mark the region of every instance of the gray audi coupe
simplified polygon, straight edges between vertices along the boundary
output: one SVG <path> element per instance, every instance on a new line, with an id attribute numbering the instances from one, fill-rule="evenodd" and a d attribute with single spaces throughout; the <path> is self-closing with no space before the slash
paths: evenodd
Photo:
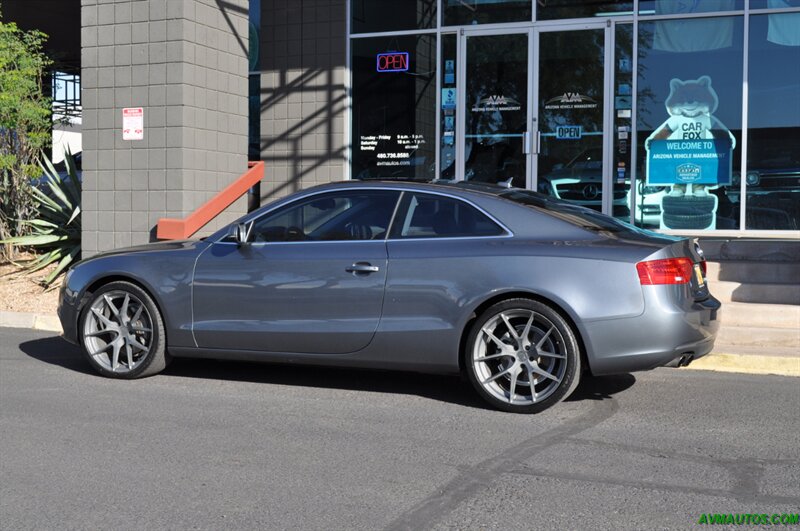
<path id="1" fill-rule="evenodd" d="M 132 379 L 159 373 L 173 357 L 196 357 L 465 374 L 480 396 L 499 410 L 536 413 L 566 398 L 583 377 L 644 370 L 666 365 L 684 365 L 712 350 L 720 319 L 720 302 L 710 294 L 705 279 L 705 261 L 696 242 L 643 231 L 596 212 L 523 189 L 467 184 L 350 181 L 313 187 L 277 201 L 200 240 L 164 242 L 111 251 L 81 261 L 67 272 L 60 294 L 59 313 L 66 339 L 81 346 L 90 364 L 104 376 Z"/>

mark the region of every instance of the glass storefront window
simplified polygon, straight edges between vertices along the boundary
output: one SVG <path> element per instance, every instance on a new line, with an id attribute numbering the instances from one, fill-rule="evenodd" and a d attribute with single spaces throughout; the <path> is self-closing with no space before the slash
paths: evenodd
<path id="1" fill-rule="evenodd" d="M 626 222 L 630 220 L 631 195 L 630 190 L 631 168 L 632 94 L 632 78 L 633 28 L 632 24 L 616 24 L 615 32 L 614 81 L 613 142 L 613 156 L 612 175 L 614 199 L 613 216 Z M 619 195 L 624 199 L 625 209 L 617 206 Z"/>
<path id="2" fill-rule="evenodd" d="M 639 5 L 639 13 L 642 15 L 689 15 L 697 13 L 702 13 L 739 10 L 744 9 L 743 0 L 640 0 Z"/>
<path id="3" fill-rule="evenodd" d="M 777 13 L 751 16 L 749 48 L 748 142 L 747 168 L 745 183 L 747 198 L 745 228 L 759 230 L 798 230 L 800 226 L 800 67 L 800 13 Z"/>
<path id="4" fill-rule="evenodd" d="M 260 51 L 261 5 L 261 0 L 250 0 L 249 7 L 249 14 L 248 79 L 248 160 L 261 160 L 261 82 L 259 49 Z"/>
<path id="5" fill-rule="evenodd" d="M 549 0 L 543 1 L 537 1 L 536 20 L 549 20 L 573 18 L 580 18 L 600 16 L 617 16 L 625 14 L 631 14 L 633 11 L 633 1 L 593 0 Z"/>
<path id="6" fill-rule="evenodd" d="M 532 17 L 532 0 L 442 0 L 443 10 L 443 25 L 466 25 L 490 23 L 498 23 L 524 21 L 530 21 Z"/>
<path id="7" fill-rule="evenodd" d="M 351 38 L 352 106 L 352 179 L 454 179 L 459 174 L 468 180 L 511 183 L 524 188 L 537 181 L 542 192 L 572 166 L 580 167 L 581 194 L 595 193 L 589 174 L 611 170 L 597 179 L 595 209 L 612 204 L 611 215 L 645 228 L 691 232 L 715 230 L 800 230 L 800 68 L 800 0 L 373 0 L 351 0 L 351 32 L 356 33 L 435 29 L 440 19 L 438 60 L 435 34 Z M 558 30 L 545 21 L 605 16 L 613 26 L 613 63 L 606 64 L 601 46 L 598 61 L 575 54 L 576 65 L 569 64 L 571 50 L 595 50 L 582 42 L 581 35 L 603 35 L 603 30 Z M 571 115 L 551 120 L 561 128 L 554 132 L 538 121 L 531 127 L 527 118 L 548 120 L 547 100 L 576 92 L 599 103 L 591 125 Z M 567 135 L 579 132 L 587 147 L 557 159 L 555 150 L 578 142 Z M 458 35 L 451 26 L 512 23 L 509 29 L 464 27 Z M 602 89 L 576 88 L 582 76 L 602 82 Z M 637 36 L 628 17 L 636 8 L 640 16 Z M 745 8 L 759 11 L 749 13 L 749 34 L 745 40 Z M 525 153 L 525 145 L 535 150 L 536 159 Z M 748 112 L 745 132 L 742 112 Z M 587 75 L 599 65 L 598 75 Z M 570 33 L 562 43 L 556 37 Z"/>
<path id="8" fill-rule="evenodd" d="M 800 0 L 750 0 L 750 9 L 762 9 L 769 8 L 773 9 L 788 8 L 800 8 Z"/>
<path id="9" fill-rule="evenodd" d="M 457 44 L 457 36 L 453 34 L 446 34 L 441 37 L 442 48 L 440 69 L 441 75 L 441 85 L 442 89 L 440 111 L 440 179 L 455 179 L 456 159 L 456 126 L 458 118 L 457 107 L 457 75 L 458 71 Z"/>
<path id="10" fill-rule="evenodd" d="M 741 162 L 741 120 L 743 76 L 743 17 L 714 17 L 690 20 L 665 20 L 640 23 L 638 68 L 637 161 L 637 187 L 663 187 L 659 193 L 637 197 L 637 209 L 658 206 L 658 216 L 653 208 L 650 216 L 637 223 L 654 228 L 680 230 L 738 229 L 740 213 L 739 186 L 732 185 L 733 171 Z M 692 22 L 689 26 L 672 22 Z"/>
<path id="11" fill-rule="evenodd" d="M 599 28 L 565 30 L 541 32 L 537 41 L 539 52 L 538 71 L 534 74 L 538 79 L 537 119 L 538 123 L 537 191 L 602 212 L 604 197 L 604 139 L 606 128 L 604 117 L 605 87 L 605 28 Z M 628 216 L 626 193 L 614 191 L 612 202 L 614 215 Z"/>
<path id="12" fill-rule="evenodd" d="M 351 7 L 351 33 L 366 33 L 435 28 L 437 15 L 436 0 L 352 0 Z"/>
<path id="13" fill-rule="evenodd" d="M 526 156 L 523 151 L 523 139 L 527 128 L 528 68 L 528 33 L 469 36 L 466 44 L 465 85 L 465 104 L 464 179 L 492 183 L 510 181 L 515 187 L 526 187 Z"/>
<path id="14" fill-rule="evenodd" d="M 436 70 L 436 35 L 407 35 L 352 40 L 352 177 L 358 179 L 433 179 L 435 175 Z"/>

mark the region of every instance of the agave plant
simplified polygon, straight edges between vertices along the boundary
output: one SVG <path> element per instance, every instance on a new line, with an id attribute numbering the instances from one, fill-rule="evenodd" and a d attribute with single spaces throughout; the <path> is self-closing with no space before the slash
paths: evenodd
<path id="1" fill-rule="evenodd" d="M 65 154 L 66 175 L 62 177 L 55 169 L 51 161 L 43 154 L 40 163 L 45 176 L 30 183 L 30 190 L 37 203 L 37 216 L 33 219 L 21 220 L 21 224 L 28 228 L 27 235 L 10 238 L 0 243 L 8 243 L 18 247 L 32 248 L 39 255 L 34 259 L 25 263 L 21 266 L 30 273 L 38 272 L 51 264 L 57 263 L 57 267 L 40 281 L 44 286 L 50 287 L 54 281 L 71 263 L 79 258 L 81 247 L 81 186 L 72 154 L 68 150 Z"/>

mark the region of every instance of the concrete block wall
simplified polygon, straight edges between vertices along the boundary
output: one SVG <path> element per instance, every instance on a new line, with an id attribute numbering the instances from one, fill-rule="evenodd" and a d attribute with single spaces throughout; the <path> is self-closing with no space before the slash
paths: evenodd
<path id="1" fill-rule="evenodd" d="M 81 0 L 83 139 L 83 257 L 102 251 L 152 241 L 159 217 L 184 217 L 245 171 L 247 159 L 247 0 L 115 0 Z M 122 108 L 144 107 L 144 141 L 122 140 Z M 205 229 L 207 233 L 245 211 L 244 197 Z"/>
<path id="2" fill-rule="evenodd" d="M 345 176 L 346 140 L 344 136 L 346 100 L 345 84 L 346 66 L 346 0 L 261 0 L 261 158 L 266 162 L 265 177 L 262 186 L 262 203 L 320 183 L 342 180 Z"/>

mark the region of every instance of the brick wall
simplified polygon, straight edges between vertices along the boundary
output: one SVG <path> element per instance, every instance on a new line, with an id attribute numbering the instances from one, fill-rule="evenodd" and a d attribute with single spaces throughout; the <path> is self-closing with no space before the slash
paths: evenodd
<path id="1" fill-rule="evenodd" d="M 83 255 L 153 240 L 159 217 L 184 217 L 246 170 L 247 136 L 247 0 L 82 0 L 81 12 L 83 133 Z M 122 141 L 122 108 L 144 107 L 144 141 Z M 206 228 L 207 233 L 245 212 L 244 198 Z"/>
<path id="2" fill-rule="evenodd" d="M 345 88 L 346 0 L 262 0 L 261 47 L 261 158 L 266 161 L 266 177 L 261 191 L 265 201 L 320 183 L 342 180 L 345 175 L 346 140 L 344 134 L 346 95 Z"/>

